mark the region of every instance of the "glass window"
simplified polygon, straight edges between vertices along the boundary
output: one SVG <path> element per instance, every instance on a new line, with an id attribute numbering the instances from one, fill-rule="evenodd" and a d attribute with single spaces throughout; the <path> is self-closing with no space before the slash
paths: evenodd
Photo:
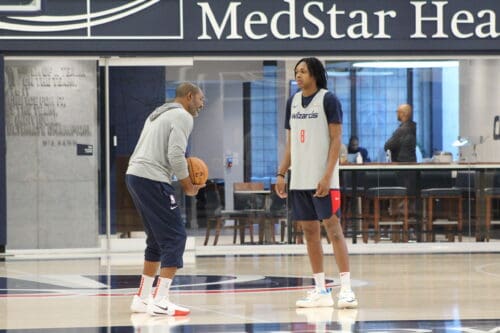
<path id="1" fill-rule="evenodd" d="M 263 66 L 263 79 L 251 82 L 250 87 L 250 97 L 251 101 L 250 118 L 251 125 L 250 129 L 251 145 L 251 164 L 250 168 L 251 172 L 249 179 L 253 182 L 264 182 L 268 188 L 275 176 L 276 170 L 278 164 L 277 155 L 277 134 L 278 126 L 277 122 L 278 118 L 277 99 L 277 66 L 275 62 L 265 62 Z"/>
<path id="2" fill-rule="evenodd" d="M 347 145 L 350 135 L 358 136 L 361 147 L 366 148 L 372 161 L 385 162 L 384 144 L 400 124 L 395 113 L 400 104 L 409 103 L 413 108 L 413 119 L 417 124 L 417 155 L 418 161 L 431 158 L 436 151 L 447 151 L 457 155 L 457 149 L 451 145 L 458 135 L 458 62 L 443 61 L 441 62 L 361 62 L 357 63 L 335 62 L 327 62 L 326 66 L 329 73 L 331 88 L 341 100 L 344 112 L 344 125 L 343 140 Z"/>

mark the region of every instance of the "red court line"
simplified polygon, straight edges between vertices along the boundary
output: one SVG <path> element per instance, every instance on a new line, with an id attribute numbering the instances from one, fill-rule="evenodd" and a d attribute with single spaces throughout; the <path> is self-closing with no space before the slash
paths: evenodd
<path id="1" fill-rule="evenodd" d="M 294 287 L 286 287 L 264 288 L 228 289 L 212 290 L 171 290 L 171 292 L 179 295 L 186 294 L 208 294 L 241 293 L 250 293 L 273 292 L 304 290 L 311 289 L 313 286 L 298 286 Z M 18 294 L 4 294 L 0 295 L 0 298 L 39 298 L 48 297 L 89 296 L 108 297 L 131 296 L 137 293 L 135 292 L 121 293 L 98 293 L 94 294 L 90 293 L 66 293 L 62 294 L 56 293 Z M 334 284 L 329 284 L 326 286 L 330 287 L 339 286 Z"/>

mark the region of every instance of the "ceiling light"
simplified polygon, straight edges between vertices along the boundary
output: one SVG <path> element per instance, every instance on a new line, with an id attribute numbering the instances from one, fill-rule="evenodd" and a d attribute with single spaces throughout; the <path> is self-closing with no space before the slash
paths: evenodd
<path id="1" fill-rule="evenodd" d="M 436 68 L 455 67 L 459 66 L 459 61 L 382 61 L 376 62 L 361 62 L 353 63 L 353 67 L 358 68 Z"/>

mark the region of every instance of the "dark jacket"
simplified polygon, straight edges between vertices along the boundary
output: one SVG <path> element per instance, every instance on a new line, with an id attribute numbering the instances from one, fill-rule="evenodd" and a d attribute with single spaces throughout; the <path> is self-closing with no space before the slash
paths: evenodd
<path id="1" fill-rule="evenodd" d="M 384 144 L 384 150 L 391 150 L 391 158 L 393 162 L 416 162 L 416 123 L 411 120 L 401 123 L 388 141 Z"/>

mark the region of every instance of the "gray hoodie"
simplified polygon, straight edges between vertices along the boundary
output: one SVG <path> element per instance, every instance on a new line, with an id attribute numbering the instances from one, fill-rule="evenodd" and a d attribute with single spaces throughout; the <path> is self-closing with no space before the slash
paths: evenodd
<path id="1" fill-rule="evenodd" d="M 181 104 L 175 103 L 166 103 L 153 111 L 146 121 L 135 149 L 129 161 L 129 165 L 126 173 L 145 178 L 157 181 L 172 183 L 172 176 L 175 175 L 179 180 L 188 177 L 187 163 L 185 158 L 185 154 L 189 136 L 193 127 L 193 117 L 185 110 Z"/>

